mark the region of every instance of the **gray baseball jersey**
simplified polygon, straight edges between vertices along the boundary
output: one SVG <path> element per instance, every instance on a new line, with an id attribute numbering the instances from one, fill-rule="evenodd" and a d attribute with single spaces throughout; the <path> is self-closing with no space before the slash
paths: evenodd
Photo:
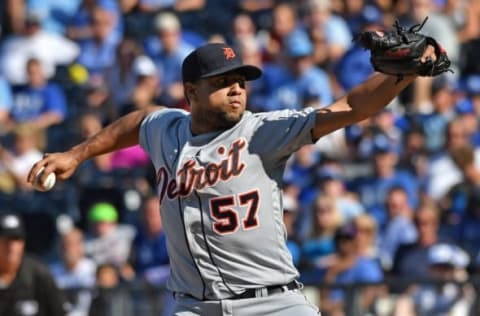
<path id="1" fill-rule="evenodd" d="M 164 109 L 150 114 L 142 123 L 140 131 L 140 144 L 149 154 L 155 167 L 163 221 L 171 264 L 171 273 L 168 286 L 174 292 L 187 293 L 199 299 L 225 299 L 241 293 L 246 289 L 270 285 L 285 284 L 296 278 L 298 274 L 286 245 L 286 233 L 282 218 L 281 182 L 286 162 L 289 156 L 303 145 L 312 143 L 311 131 L 315 121 L 315 112 L 311 107 L 300 111 L 285 110 L 266 113 L 245 112 L 240 122 L 228 130 L 192 136 L 190 128 L 191 117 L 188 112 L 175 109 Z"/>

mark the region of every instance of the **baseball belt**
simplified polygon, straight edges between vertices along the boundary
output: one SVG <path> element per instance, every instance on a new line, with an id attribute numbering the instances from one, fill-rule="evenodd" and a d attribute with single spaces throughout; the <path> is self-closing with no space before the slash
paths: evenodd
<path id="1" fill-rule="evenodd" d="M 246 291 L 232 298 L 233 299 L 243 299 L 260 297 L 264 297 L 288 291 L 290 290 L 301 289 L 302 284 L 294 280 L 289 283 L 282 285 L 275 285 L 258 288 L 247 289 Z"/>
<path id="2" fill-rule="evenodd" d="M 244 299 L 253 298 L 264 297 L 285 292 L 290 290 L 301 289 L 303 288 L 303 284 L 293 280 L 287 284 L 279 285 L 275 285 L 258 288 L 253 288 L 245 290 L 244 292 L 236 295 L 228 299 Z M 197 300 L 199 299 L 187 293 L 183 293 L 175 292 L 173 296 L 176 298 L 186 297 L 193 298 Z"/>

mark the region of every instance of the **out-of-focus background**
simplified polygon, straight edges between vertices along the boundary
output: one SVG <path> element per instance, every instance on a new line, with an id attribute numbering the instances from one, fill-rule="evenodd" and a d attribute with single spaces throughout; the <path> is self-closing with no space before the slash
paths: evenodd
<path id="1" fill-rule="evenodd" d="M 27 250 L 45 262 L 74 307 L 70 315 L 167 315 L 172 305 L 171 295 L 164 290 L 169 267 L 155 189 L 153 167 L 141 147 L 133 147 L 86 161 L 69 181 L 59 182 L 51 192 L 34 192 L 25 179 L 28 170 L 44 153 L 63 150 L 89 136 L 122 115 L 152 103 L 190 110 L 183 96 L 180 71 L 183 58 L 196 47 L 207 42 L 225 42 L 237 48 L 244 60 L 265 70 L 262 79 L 248 83 L 249 101 L 248 108 L 251 112 L 327 106 L 372 74 L 368 53 L 351 41 L 358 32 L 370 29 L 391 29 L 395 19 L 407 28 L 428 19 L 422 31 L 440 41 L 452 60 L 454 72 L 434 78 L 420 78 L 382 111 L 370 119 L 328 135 L 312 146 L 304 147 L 290 159 L 284 178 L 285 225 L 289 234 L 288 244 L 309 298 L 320 307 L 324 315 L 479 315 L 477 294 L 480 262 L 480 2 L 475 0 L 227 0 L 3 0 L 0 5 L 0 211 L 20 213 L 27 225 Z M 105 308 L 105 296 L 97 295 L 104 288 L 112 289 Z"/>

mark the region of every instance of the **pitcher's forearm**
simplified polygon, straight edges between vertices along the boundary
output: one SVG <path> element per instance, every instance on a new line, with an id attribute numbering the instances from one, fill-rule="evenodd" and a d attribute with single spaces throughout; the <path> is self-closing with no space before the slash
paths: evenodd
<path id="1" fill-rule="evenodd" d="M 398 82 L 396 76 L 390 76 L 378 73 L 371 77 L 363 83 L 357 86 L 345 96 L 341 98 L 331 105 L 325 108 L 318 109 L 317 112 L 315 127 L 312 131 L 312 137 L 315 142 L 319 138 L 336 130 L 361 121 L 372 116 L 388 105 L 391 101 L 396 96 L 417 77 L 411 76 Z"/>
<path id="2" fill-rule="evenodd" d="M 139 143 L 139 131 L 140 125 L 144 118 L 151 112 L 160 109 L 160 107 L 149 107 L 149 109 L 132 112 L 120 118 L 109 125 L 96 134 L 90 137 L 83 142 L 71 148 L 70 151 L 73 152 L 79 163 L 99 155 L 135 145 Z"/>
<path id="3" fill-rule="evenodd" d="M 362 84 L 354 88 L 346 97 L 346 102 L 356 114 L 358 120 L 363 120 L 373 115 L 378 112 L 391 102 L 399 93 L 415 80 L 416 76 L 409 76 L 398 82 L 396 77 L 382 74 L 379 73 L 373 76 L 368 80 Z"/>

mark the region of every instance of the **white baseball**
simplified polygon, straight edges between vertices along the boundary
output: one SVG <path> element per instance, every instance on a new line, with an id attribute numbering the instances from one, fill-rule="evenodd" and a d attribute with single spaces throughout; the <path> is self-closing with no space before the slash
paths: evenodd
<path id="1" fill-rule="evenodd" d="M 33 185 L 34 189 L 38 190 L 43 192 L 51 190 L 54 186 L 56 182 L 56 178 L 55 173 L 51 173 L 47 176 L 46 180 L 42 183 L 40 183 L 40 178 L 43 172 L 44 168 L 43 166 L 37 173 L 34 180 Z"/>

